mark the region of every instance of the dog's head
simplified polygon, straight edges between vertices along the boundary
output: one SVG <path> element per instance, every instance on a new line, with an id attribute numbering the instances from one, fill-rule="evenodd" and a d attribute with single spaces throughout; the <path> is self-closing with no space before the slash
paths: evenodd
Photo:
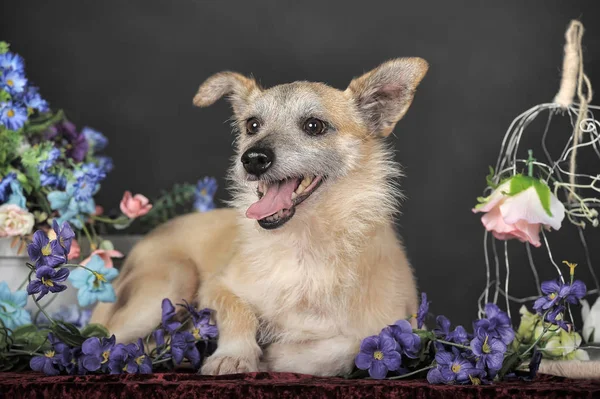
<path id="1" fill-rule="evenodd" d="M 282 226 L 292 218 L 300 205 L 308 207 L 317 202 L 330 185 L 340 184 L 342 178 L 364 167 L 363 158 L 377 155 L 369 153 L 370 143 L 388 136 L 410 106 L 416 88 L 428 69 L 428 64 L 421 58 L 402 58 L 389 61 L 353 80 L 344 92 L 321 83 L 296 82 L 263 89 L 252 79 L 233 72 L 221 72 L 207 79 L 200 87 L 194 99 L 194 104 L 201 107 L 209 106 L 222 97 L 228 96 L 234 110 L 234 125 L 238 133 L 237 148 L 232 175 L 248 218 L 255 219 L 263 229 L 272 229 Z"/>

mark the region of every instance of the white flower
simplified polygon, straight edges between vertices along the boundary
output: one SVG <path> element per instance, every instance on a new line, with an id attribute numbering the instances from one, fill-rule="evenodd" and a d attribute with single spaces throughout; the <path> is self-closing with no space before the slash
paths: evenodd
<path id="1" fill-rule="evenodd" d="M 582 312 L 583 326 L 582 335 L 586 343 L 600 343 L 600 299 L 599 297 L 591 308 L 587 300 L 581 300 L 582 308 Z"/>
<path id="2" fill-rule="evenodd" d="M 16 205 L 12 204 L 5 204 L 0 206 L 0 237 L 22 236 L 31 233 L 33 227 L 35 223 L 33 214 L 32 214 Z"/>

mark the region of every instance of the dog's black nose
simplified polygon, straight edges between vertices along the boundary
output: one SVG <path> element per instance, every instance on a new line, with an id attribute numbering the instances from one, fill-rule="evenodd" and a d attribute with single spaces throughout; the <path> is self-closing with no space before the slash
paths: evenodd
<path id="1" fill-rule="evenodd" d="M 271 167 L 275 157 L 273 151 L 267 148 L 258 148 L 254 147 L 249 149 L 242 155 L 241 160 L 244 167 L 247 172 L 257 177 L 263 174 Z"/>

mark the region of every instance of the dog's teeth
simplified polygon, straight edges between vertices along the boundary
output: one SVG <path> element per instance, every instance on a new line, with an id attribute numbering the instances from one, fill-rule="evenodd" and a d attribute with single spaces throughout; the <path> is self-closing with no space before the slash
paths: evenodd
<path id="1" fill-rule="evenodd" d="M 311 184 L 312 180 L 312 178 L 308 177 L 306 177 L 302 180 L 301 185 L 304 185 L 302 186 L 307 187 Z"/>
<path id="2" fill-rule="evenodd" d="M 283 210 L 279 210 L 277 214 L 278 219 L 279 218 L 283 217 L 283 212 L 284 214 Z"/>
<path id="3" fill-rule="evenodd" d="M 297 197 L 297 193 L 295 192 L 294 191 L 291 195 L 291 199 L 293 200 Z"/>

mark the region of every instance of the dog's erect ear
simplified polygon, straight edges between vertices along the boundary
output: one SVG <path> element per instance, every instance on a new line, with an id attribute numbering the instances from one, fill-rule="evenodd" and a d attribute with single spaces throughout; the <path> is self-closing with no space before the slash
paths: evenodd
<path id="1" fill-rule="evenodd" d="M 256 90 L 261 90 L 254 79 L 248 78 L 238 73 L 226 71 L 215 74 L 208 78 L 199 88 L 193 100 L 193 104 L 199 107 L 205 107 L 211 105 L 224 96 L 228 96 L 234 110 L 239 110 L 251 93 Z"/>
<path id="2" fill-rule="evenodd" d="M 384 63 L 378 67 L 353 80 L 346 90 L 355 100 L 363 117 L 367 122 L 372 133 L 386 137 L 390 134 L 398 121 L 404 116 L 412 102 L 416 88 L 428 70 L 428 63 L 420 58 L 399 58 Z"/>

